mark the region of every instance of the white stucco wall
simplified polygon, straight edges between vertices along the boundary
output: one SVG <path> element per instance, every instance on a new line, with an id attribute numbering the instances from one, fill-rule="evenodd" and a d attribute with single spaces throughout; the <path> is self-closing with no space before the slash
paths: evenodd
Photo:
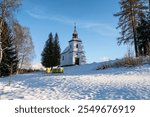
<path id="1" fill-rule="evenodd" d="M 83 52 L 82 43 L 82 41 L 77 38 L 71 38 L 73 39 L 69 41 L 69 46 L 65 49 L 61 55 L 61 66 L 71 65 L 75 65 L 75 59 L 76 57 L 79 58 L 79 64 L 85 64 L 82 59 L 84 58 L 83 55 L 84 54 L 80 54 Z M 64 59 L 63 61 L 63 57 L 64 55 Z M 77 46 L 78 44 L 78 48 Z"/>

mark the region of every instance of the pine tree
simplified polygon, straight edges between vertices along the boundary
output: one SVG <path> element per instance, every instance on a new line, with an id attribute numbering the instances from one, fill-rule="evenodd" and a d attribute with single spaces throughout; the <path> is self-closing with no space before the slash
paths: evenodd
<path id="1" fill-rule="evenodd" d="M 138 36 L 137 34 L 138 39 L 139 55 L 141 56 L 145 56 L 150 55 L 150 17 L 149 12 L 147 16 L 148 17 L 142 18 L 141 19 L 137 28 L 137 30 Z"/>
<path id="2" fill-rule="evenodd" d="M 8 40 L 8 45 L 7 49 L 4 50 L 4 56 L 2 60 L 2 64 L 3 63 L 8 66 L 8 73 L 5 72 L 7 76 L 8 75 L 15 74 L 17 71 L 18 65 L 18 61 L 17 57 L 18 59 L 16 49 L 14 45 L 14 43 L 12 37 Z"/>
<path id="3" fill-rule="evenodd" d="M 53 42 L 53 36 L 51 32 L 49 35 L 48 41 L 47 39 L 45 46 L 41 55 L 42 57 L 41 62 L 43 66 L 47 67 L 51 67 L 51 69 L 54 65 L 54 58 L 55 60 L 54 56 L 53 45 L 54 47 Z"/>
<path id="4" fill-rule="evenodd" d="M 54 43 L 54 59 L 55 57 L 54 62 L 54 66 L 56 66 L 60 65 L 60 55 L 61 51 L 59 43 L 59 38 L 57 33 L 55 34 Z"/>
<path id="5" fill-rule="evenodd" d="M 3 31 L 2 33 L 3 35 L 1 36 L 3 37 L 2 40 L 4 43 L 3 42 L 2 47 L 4 47 L 5 48 L 3 52 L 3 58 L 2 58 L 0 70 L 1 70 L 1 76 L 7 76 L 13 74 L 15 74 L 18 68 L 18 59 L 15 45 L 14 40 L 14 39 L 10 30 L 7 24 L 5 22 L 5 26 L 4 30 L 5 28 L 5 33 L 3 34 Z"/>
<path id="6" fill-rule="evenodd" d="M 138 47 L 137 32 L 136 27 L 137 29 L 137 22 L 139 21 L 140 17 L 143 17 L 144 15 L 144 10 L 148 8 L 143 4 L 142 0 L 122 0 L 120 1 L 121 11 L 115 14 L 114 16 L 119 16 L 119 20 L 118 27 L 116 28 L 121 28 L 121 33 L 120 31 L 121 37 L 118 38 L 118 43 L 119 45 L 123 43 L 124 44 L 134 44 L 135 52 L 137 58 L 139 56 Z"/>

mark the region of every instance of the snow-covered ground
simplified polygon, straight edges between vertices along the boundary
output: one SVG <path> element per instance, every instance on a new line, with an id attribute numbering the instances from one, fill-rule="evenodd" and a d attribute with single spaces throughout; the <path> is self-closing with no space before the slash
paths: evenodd
<path id="1" fill-rule="evenodd" d="M 18 75 L 5 78 L 0 78 L 0 99 L 57 99 L 92 99 L 96 100 L 103 99 L 124 99 L 128 100 L 133 99 L 150 99 L 150 64 L 146 64 L 142 66 L 126 68 L 127 67 L 121 68 L 111 68 L 104 70 L 96 70 L 96 69 L 99 64 L 100 63 L 92 63 L 94 64 L 89 64 L 78 66 L 66 67 L 64 73 L 62 74 L 47 74 L 43 72 L 34 73 L 28 74 Z M 9 84 L 10 81 L 10 86 Z"/>

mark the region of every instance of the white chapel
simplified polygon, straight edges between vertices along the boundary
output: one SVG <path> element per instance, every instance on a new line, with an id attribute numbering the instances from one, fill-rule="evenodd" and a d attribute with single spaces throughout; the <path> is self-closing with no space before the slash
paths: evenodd
<path id="1" fill-rule="evenodd" d="M 78 65 L 84 64 L 86 63 L 86 59 L 83 46 L 82 41 L 78 38 L 78 34 L 76 28 L 76 26 L 74 26 L 74 31 L 72 35 L 72 38 L 69 42 L 69 46 L 65 48 L 65 49 L 61 54 L 61 59 L 60 63 L 61 61 L 61 66 L 65 66 Z"/>

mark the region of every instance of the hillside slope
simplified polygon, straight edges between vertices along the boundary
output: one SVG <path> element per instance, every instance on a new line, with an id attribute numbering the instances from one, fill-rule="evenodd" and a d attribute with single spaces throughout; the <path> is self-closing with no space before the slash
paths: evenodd
<path id="1" fill-rule="evenodd" d="M 96 70 L 96 67 L 101 63 L 92 63 L 94 64 L 89 64 L 78 66 L 66 67 L 64 73 L 62 74 L 47 74 L 43 72 L 41 72 L 29 74 L 18 75 L 0 79 L 0 98 L 3 99 L 74 99 L 110 99 L 127 99 L 125 100 L 132 99 L 150 99 L 150 65 L 148 64 L 142 66 L 127 68 L 126 67 L 122 68 L 111 68 L 104 70 Z M 10 80 L 11 81 L 9 86 L 8 84 Z"/>

